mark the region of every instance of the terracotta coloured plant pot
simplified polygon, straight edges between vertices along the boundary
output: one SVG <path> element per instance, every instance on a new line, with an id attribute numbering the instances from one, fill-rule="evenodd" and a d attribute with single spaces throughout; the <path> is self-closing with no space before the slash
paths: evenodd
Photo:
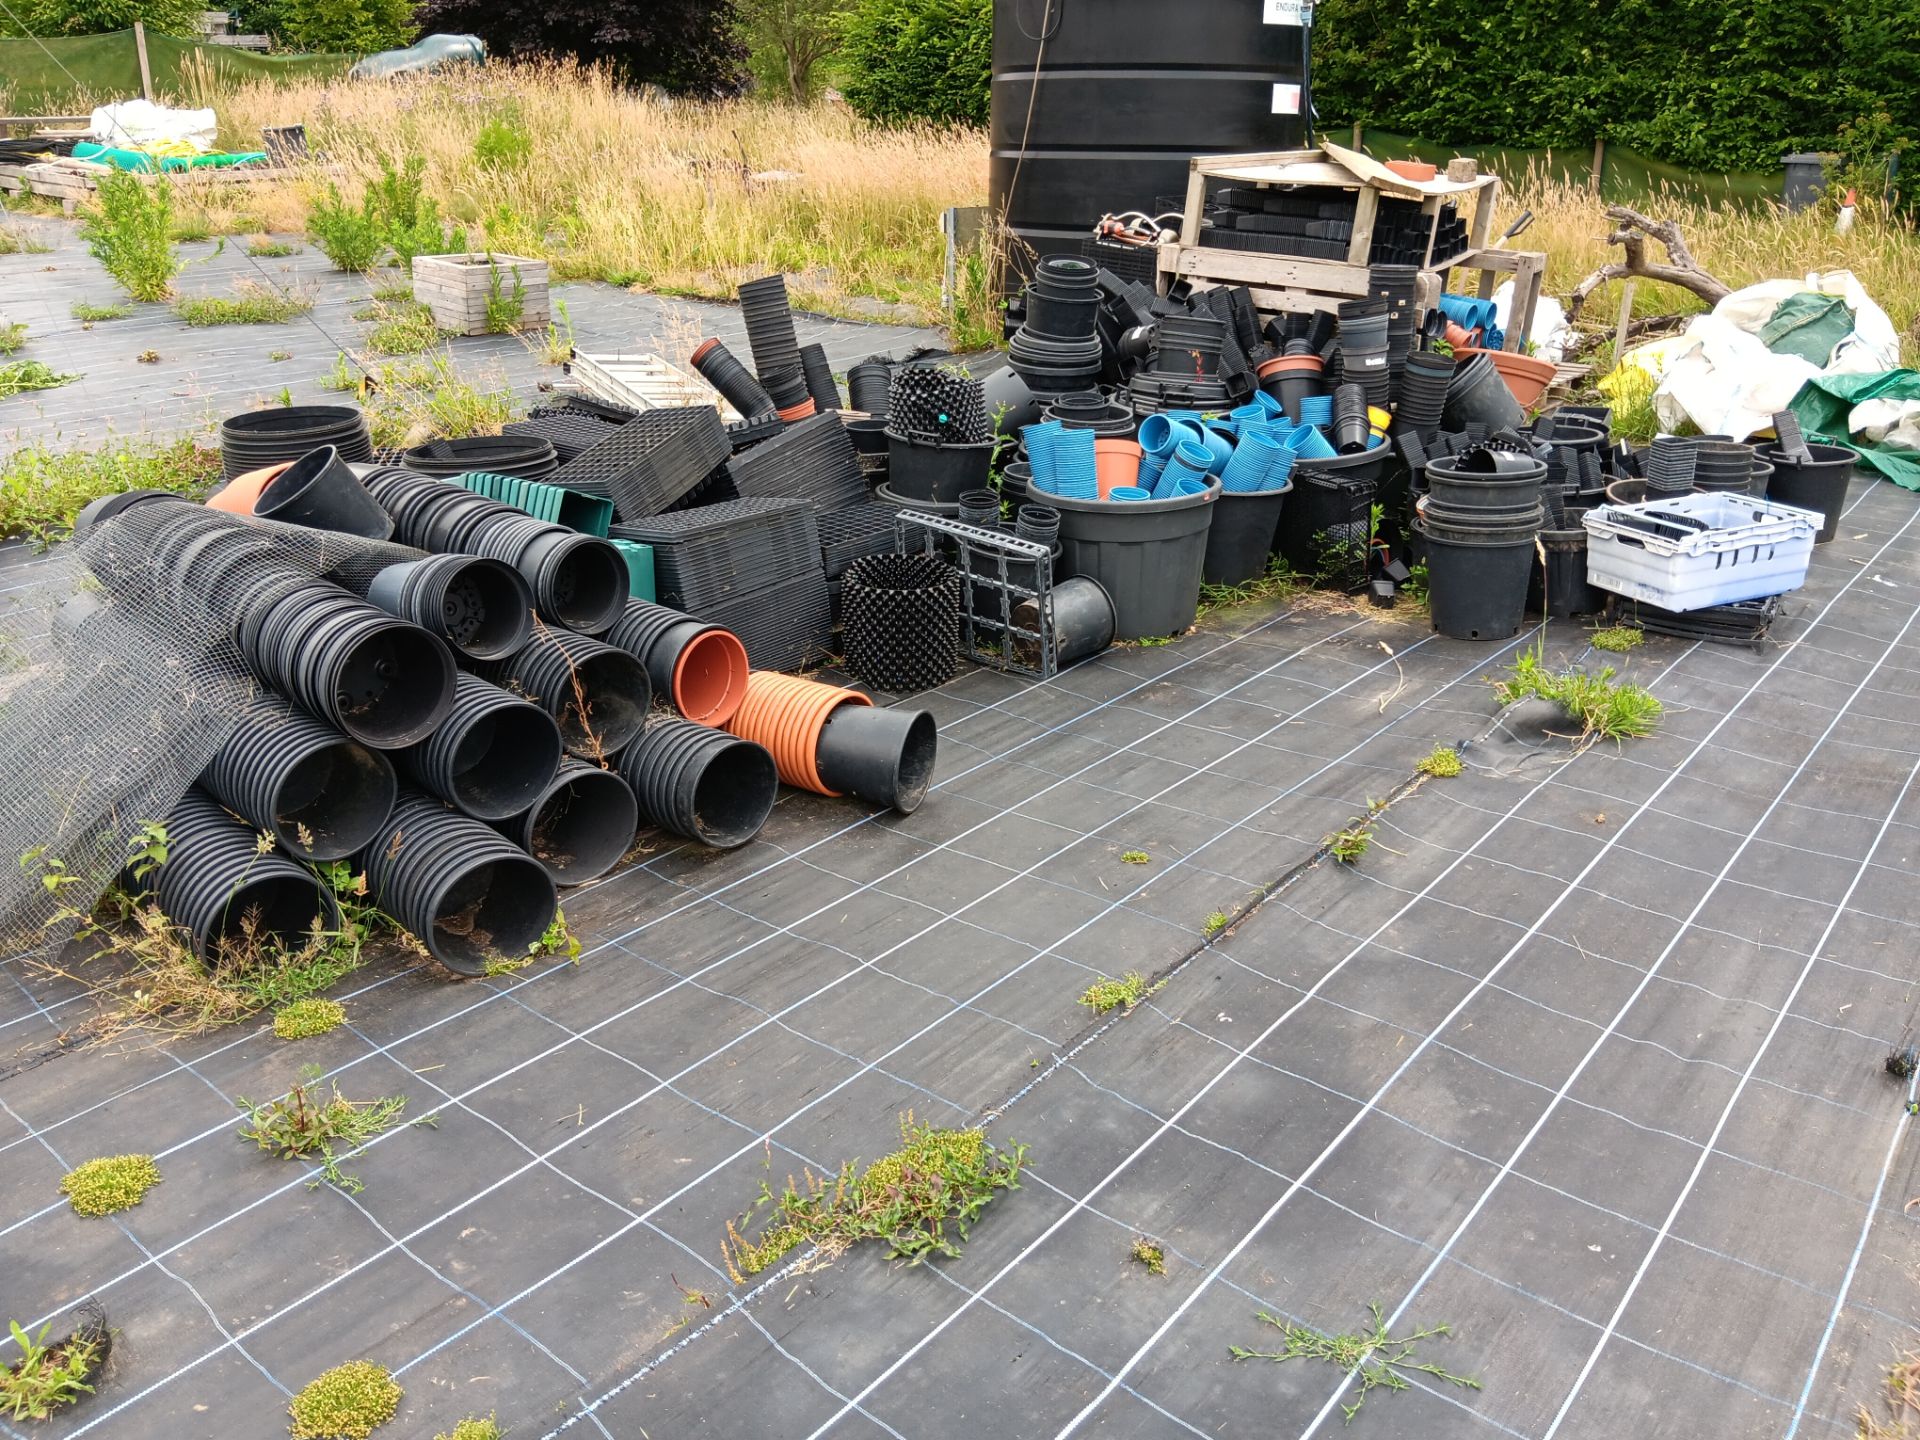
<path id="1" fill-rule="evenodd" d="M 239 474 L 206 502 L 206 507 L 235 515 L 250 516 L 261 492 L 292 465 L 290 461 Z"/>
<path id="2" fill-rule="evenodd" d="M 1385 162 L 1385 168 L 1404 179 L 1417 182 L 1434 180 L 1438 173 L 1437 167 L 1430 163 L 1408 160 L 1393 160 Z"/>
<path id="3" fill-rule="evenodd" d="M 1457 356 L 1462 350 L 1471 348 L 1480 337 L 1479 330 L 1469 330 L 1452 320 L 1447 320 L 1442 336 Z"/>
<path id="4" fill-rule="evenodd" d="M 732 717 L 744 698 L 749 672 L 748 656 L 744 645 L 732 631 L 716 627 L 700 631 L 683 646 L 673 666 L 672 693 L 677 710 L 695 723 L 719 727 Z"/>
<path id="5" fill-rule="evenodd" d="M 1136 485 L 1144 452 L 1139 444 L 1131 440 L 1113 438 L 1097 439 L 1094 443 L 1098 492 L 1101 499 L 1108 498 L 1112 489 Z"/>
<path id="6" fill-rule="evenodd" d="M 1456 360 L 1477 353 L 1487 354 L 1507 386 L 1523 409 L 1531 410 L 1537 406 L 1554 378 L 1556 367 L 1551 363 L 1518 353 L 1501 350 L 1463 348 L 1455 347 Z"/>
<path id="7" fill-rule="evenodd" d="M 726 728 L 733 734 L 761 745 L 773 755 L 780 779 L 795 787 L 834 797 L 841 793 L 826 785 L 818 770 L 818 747 L 821 730 L 834 710 L 846 704 L 871 705 L 871 699 L 859 692 L 769 671 L 754 671 L 749 676 L 746 698 Z"/>

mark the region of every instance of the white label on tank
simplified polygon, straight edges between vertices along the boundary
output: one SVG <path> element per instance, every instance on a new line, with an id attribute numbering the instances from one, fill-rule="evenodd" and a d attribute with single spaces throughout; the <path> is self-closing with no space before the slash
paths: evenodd
<path id="1" fill-rule="evenodd" d="M 1303 24 L 1303 7 L 1302 0 L 1263 0 L 1263 24 L 1298 26 Z"/>
<path id="2" fill-rule="evenodd" d="M 1276 114 L 1295 115 L 1301 112 L 1301 86 L 1297 84 L 1275 83 L 1272 86 L 1272 113 Z"/>

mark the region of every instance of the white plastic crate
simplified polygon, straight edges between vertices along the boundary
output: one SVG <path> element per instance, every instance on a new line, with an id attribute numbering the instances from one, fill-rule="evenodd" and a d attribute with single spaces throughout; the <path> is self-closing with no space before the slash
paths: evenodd
<path id="1" fill-rule="evenodd" d="M 724 422 L 735 423 L 742 417 L 705 380 L 675 367 L 656 354 L 642 352 L 589 354 L 576 351 L 566 367 L 569 375 L 590 397 L 636 410 L 716 404 Z"/>
<path id="2" fill-rule="evenodd" d="M 1604 505 L 1585 512 L 1583 523 L 1588 535 L 1587 572 L 1591 585 L 1672 611 L 1683 612 L 1777 595 L 1797 588 L 1804 582 L 1816 534 L 1824 519 L 1816 512 L 1728 492 L 1708 492 L 1632 505 Z"/>

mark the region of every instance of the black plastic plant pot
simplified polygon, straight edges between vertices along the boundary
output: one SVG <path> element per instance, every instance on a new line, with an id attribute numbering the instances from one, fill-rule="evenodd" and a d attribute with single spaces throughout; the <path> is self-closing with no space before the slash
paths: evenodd
<path id="1" fill-rule="evenodd" d="M 751 372 L 717 339 L 707 339 L 692 353 L 691 362 L 704 379 L 745 418 L 773 412 L 774 407 L 772 399 Z"/>
<path id="2" fill-rule="evenodd" d="M 927 554 L 877 554 L 856 558 L 844 573 L 842 591 L 842 634 L 847 671 L 872 687 L 901 692 L 932 688 L 952 678 L 958 667 L 961 632 L 962 587 L 960 573 L 943 559 Z"/>
<path id="3" fill-rule="evenodd" d="M 958 497 L 959 519 L 964 523 L 979 526 L 991 527 L 998 524 L 1001 502 L 998 492 L 991 489 L 981 489 L 964 492 Z"/>
<path id="4" fill-rule="evenodd" d="M 332 445 L 310 451 L 286 467 L 261 490 L 252 510 L 257 517 L 384 541 L 393 535 L 394 520 L 377 502 Z"/>
<path id="5" fill-rule="evenodd" d="M 615 622 L 629 594 L 631 579 L 624 555 L 607 540 L 554 527 L 543 527 L 544 533 L 517 548 L 514 558 L 495 555 L 513 565 L 532 587 L 537 608 L 543 617 L 571 631 L 596 635 Z"/>
<path id="6" fill-rule="evenodd" d="M 175 492 L 151 488 L 141 488 L 104 495 L 88 503 L 77 515 L 73 527 L 73 539 L 80 541 L 87 539 L 101 526 L 133 508 L 152 503 L 193 504 L 190 498 Z"/>
<path id="7" fill-rule="evenodd" d="M 525 810 L 551 781 L 562 760 L 563 744 L 557 723 L 545 709 L 473 675 L 464 673 L 457 678 L 455 701 L 449 716 L 425 742 L 403 753 L 401 761 L 417 783 L 465 813 L 482 820 L 502 820 Z"/>
<path id="8" fill-rule="evenodd" d="M 1488 355 L 1479 352 L 1457 368 L 1448 390 L 1442 422 L 1449 430 L 1460 431 L 1474 424 L 1486 425 L 1489 433 L 1522 426 L 1525 421 L 1525 413 Z"/>
<path id="9" fill-rule="evenodd" d="M 367 592 L 366 600 L 391 614 L 409 620 L 442 637 L 460 654 L 476 660 L 501 659 L 522 649 L 532 634 L 534 596 L 524 576 L 503 562 L 482 557 L 446 554 L 383 569 L 377 574 Z"/>
<path id="10" fill-rule="evenodd" d="M 1368 448 L 1369 430 L 1367 395 L 1364 387 L 1356 383 L 1342 383 L 1334 392 L 1335 409 L 1332 441 L 1336 450 L 1343 454 L 1358 453 Z"/>
<path id="11" fill-rule="evenodd" d="M 527 810 L 498 826 L 501 830 L 541 863 L 557 885 L 578 885 L 612 869 L 631 847 L 638 825 L 638 806 L 632 789 L 618 773 L 571 759 L 561 766 Z"/>
<path id="12" fill-rule="evenodd" d="M 281 690 L 365 745 L 382 750 L 399 749 L 422 740 L 444 719 L 452 707 L 456 672 L 451 652 L 435 634 L 386 614 L 336 587 L 312 582 L 279 590 L 272 604 L 257 608 L 242 627 L 241 644 L 258 671 Z"/>
<path id="13" fill-rule="evenodd" d="M 1534 474 L 1495 475 L 1462 473 L 1444 461 L 1430 461 L 1426 468 L 1427 489 L 1434 502 L 1452 509 L 1504 509 L 1527 508 L 1540 503 L 1544 465 Z"/>
<path id="14" fill-rule="evenodd" d="M 887 455 L 888 451 L 887 421 L 883 416 L 864 419 L 843 420 L 843 425 L 858 454 L 865 456 Z"/>
<path id="15" fill-rule="evenodd" d="M 430 795 L 404 789 L 388 823 L 363 853 L 364 870 L 373 902 L 422 942 L 435 960 L 462 976 L 481 976 L 493 962 L 522 960 L 552 925 L 558 906 L 555 882 L 542 864 L 491 827 L 451 809 Z"/>
<path id="16" fill-rule="evenodd" d="M 360 849 L 387 819 L 398 787 L 389 758 L 352 740 L 280 698 L 262 698 L 249 705 L 232 735 L 201 777 L 201 783 L 219 802 L 274 838 L 282 851 L 304 860 L 327 861 L 344 858 Z"/>
<path id="17" fill-rule="evenodd" d="M 1524 620 L 1529 577 L 1533 564 L 1536 545 L 1532 537 L 1496 539 L 1487 544 L 1444 538 L 1421 527 L 1426 548 L 1430 610 L 1434 630 L 1450 638 L 1473 641 L 1501 641 L 1517 634 Z"/>
<path id="18" fill-rule="evenodd" d="M 265 408 L 226 418 L 219 429 L 224 475 L 229 481 L 241 474 L 296 459 L 322 446 L 335 446 L 344 461 L 359 464 L 373 460 L 371 433 L 365 414 L 355 407 L 317 405 Z"/>
<path id="19" fill-rule="evenodd" d="M 870 360 L 851 366 L 847 372 L 847 380 L 850 408 L 877 419 L 884 419 L 889 409 L 891 366 Z"/>
<path id="20" fill-rule="evenodd" d="M 911 815 L 926 798 L 934 770 L 937 750 L 937 726 L 932 712 L 850 704 L 835 707 L 820 729 L 815 758 L 820 775 L 830 789 Z"/>
<path id="21" fill-rule="evenodd" d="M 784 275 L 775 274 L 741 284 L 737 290 L 755 370 L 764 384 L 774 373 L 787 370 L 800 371 L 801 361 Z"/>
<path id="22" fill-rule="evenodd" d="M 298 949 L 317 931 L 338 930 L 341 916 L 333 896 L 312 871 L 273 851 L 261 853 L 258 835 L 248 823 L 233 818 L 207 794 L 192 789 L 167 816 L 168 858 L 148 879 L 164 914 L 191 935 L 197 954 L 215 961 L 227 945 L 267 942 Z"/>
<path id="23" fill-rule="evenodd" d="M 1060 670 L 1100 653 L 1111 646 L 1115 638 L 1116 614 L 1112 598 L 1096 580 L 1082 576 L 1059 581 L 1052 589 L 1048 602 L 1054 624 L 1055 660 Z M 1012 620 L 1017 630 L 1039 631 L 1038 601 L 1028 598 L 1015 608 Z M 1016 633 L 1013 640 L 1016 656 L 1025 664 L 1039 669 L 1041 658 L 1038 641 Z"/>
<path id="24" fill-rule="evenodd" d="M 1004 503 L 1013 507 L 1016 516 L 1020 507 L 1028 502 L 1031 486 L 1031 468 L 1029 463 L 1024 461 L 1010 461 L 1002 467 L 1000 477 L 1000 493 Z"/>
<path id="25" fill-rule="evenodd" d="M 1605 609 L 1609 594 L 1590 584 L 1587 578 L 1587 534 L 1584 528 L 1563 530 L 1543 530 L 1538 534 L 1539 547 L 1530 573 L 1528 605 L 1551 619 L 1596 614 Z M 1545 565 L 1543 573 L 1540 558 L 1543 554 Z"/>
<path id="26" fill-rule="evenodd" d="M 1765 493 L 1767 497 L 1780 503 L 1819 512 L 1824 517 L 1814 543 L 1826 543 L 1834 538 L 1858 456 L 1846 447 L 1810 442 L 1811 462 L 1797 462 L 1780 452 L 1776 444 L 1764 444 L 1756 448 L 1762 459 L 1773 467 Z"/>
<path id="27" fill-rule="evenodd" d="M 525 649 L 504 664 L 504 683 L 542 704 L 558 724 L 567 752 L 594 761 L 608 761 L 630 742 L 646 724 L 653 694 L 646 667 L 629 651 L 569 632 L 549 631 L 538 633 Z"/>
<path id="28" fill-rule="evenodd" d="M 404 467 L 429 476 L 448 478 L 469 473 L 489 473 L 542 482 L 558 468 L 558 457 L 551 443 L 543 438 L 503 435 L 431 441 L 402 452 Z"/>
<path id="29" fill-rule="evenodd" d="M 987 487 L 995 442 L 967 445 L 928 445 L 889 430 L 887 436 L 889 455 L 888 489 L 906 501 L 925 500 L 941 504 L 957 504 L 961 493 Z"/>
<path id="30" fill-rule="evenodd" d="M 658 827 L 717 849 L 737 848 L 754 838 L 767 821 L 778 793 L 778 776 L 772 754 L 762 746 L 725 732 L 658 715 L 621 755 L 620 772 L 633 790 L 642 818 Z"/>
<path id="31" fill-rule="evenodd" d="M 1110 597 L 1115 613 L 1115 638 L 1125 640 L 1175 635 L 1191 627 L 1196 616 L 1208 534 L 1221 484 L 1215 479 L 1207 490 L 1195 495 L 1122 504 L 1053 496 L 1050 502 L 1061 514 L 1062 569 L 1069 575 L 1095 579 Z"/>
<path id="32" fill-rule="evenodd" d="M 1061 524 L 1060 513 L 1050 506 L 1028 502 L 1019 504 L 1016 510 L 1015 533 L 1019 538 L 1052 547 L 1058 540 Z"/>
<path id="33" fill-rule="evenodd" d="M 1040 417 L 1040 403 L 1031 387 L 1011 365 L 1006 365 L 981 378 L 985 408 L 988 418 L 1002 434 L 1013 435 L 1024 425 L 1037 422 Z"/>
<path id="34" fill-rule="evenodd" d="M 812 343 L 801 347 L 799 352 L 805 384 L 818 412 L 837 411 L 842 408 L 841 398 L 831 365 L 821 344 Z"/>
<path id="35" fill-rule="evenodd" d="M 1255 492 L 1221 491 L 1208 532 L 1202 576 L 1204 584 L 1234 586 L 1259 577 L 1266 573 L 1279 520 L 1292 483 L 1282 489 Z"/>

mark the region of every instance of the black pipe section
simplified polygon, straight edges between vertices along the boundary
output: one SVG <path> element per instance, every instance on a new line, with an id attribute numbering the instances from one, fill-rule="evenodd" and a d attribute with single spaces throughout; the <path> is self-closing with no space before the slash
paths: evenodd
<path id="1" fill-rule="evenodd" d="M 503 561 L 467 555 L 439 554 L 424 560 L 386 567 L 375 576 L 365 598 L 379 608 L 437 634 L 462 655 L 475 660 L 498 660 L 523 648 L 533 633 L 534 601 L 532 587 L 518 571 Z"/>
<path id="2" fill-rule="evenodd" d="M 562 765 L 527 809 L 497 827 L 541 863 L 557 885 L 577 885 L 601 875 L 618 863 L 632 845 L 638 826 L 638 807 L 632 789 L 619 773 L 571 759 Z"/>
<path id="3" fill-rule="evenodd" d="M 852 793 L 872 803 L 888 806 L 903 814 L 912 814 L 925 798 L 933 773 L 937 748 L 937 727 L 932 712 L 849 704 L 836 707 L 823 723 L 817 743 L 816 762 L 822 780 L 835 792 Z"/>
<path id="4" fill-rule="evenodd" d="M 190 790 L 166 817 L 169 858 L 148 877 L 162 912 L 190 934 L 197 954 L 215 962 L 230 945 L 268 943 L 298 949 L 317 931 L 338 930 L 341 915 L 333 895 L 312 872 L 277 853 L 260 849 L 258 834 L 200 790 Z"/>
<path id="5" fill-rule="evenodd" d="M 645 726 L 653 693 L 645 665 L 627 650 L 569 632 L 543 631 L 518 654 L 496 667 L 503 682 L 541 704 L 557 722 L 567 752 L 591 760 L 608 761 L 626 746 Z"/>

